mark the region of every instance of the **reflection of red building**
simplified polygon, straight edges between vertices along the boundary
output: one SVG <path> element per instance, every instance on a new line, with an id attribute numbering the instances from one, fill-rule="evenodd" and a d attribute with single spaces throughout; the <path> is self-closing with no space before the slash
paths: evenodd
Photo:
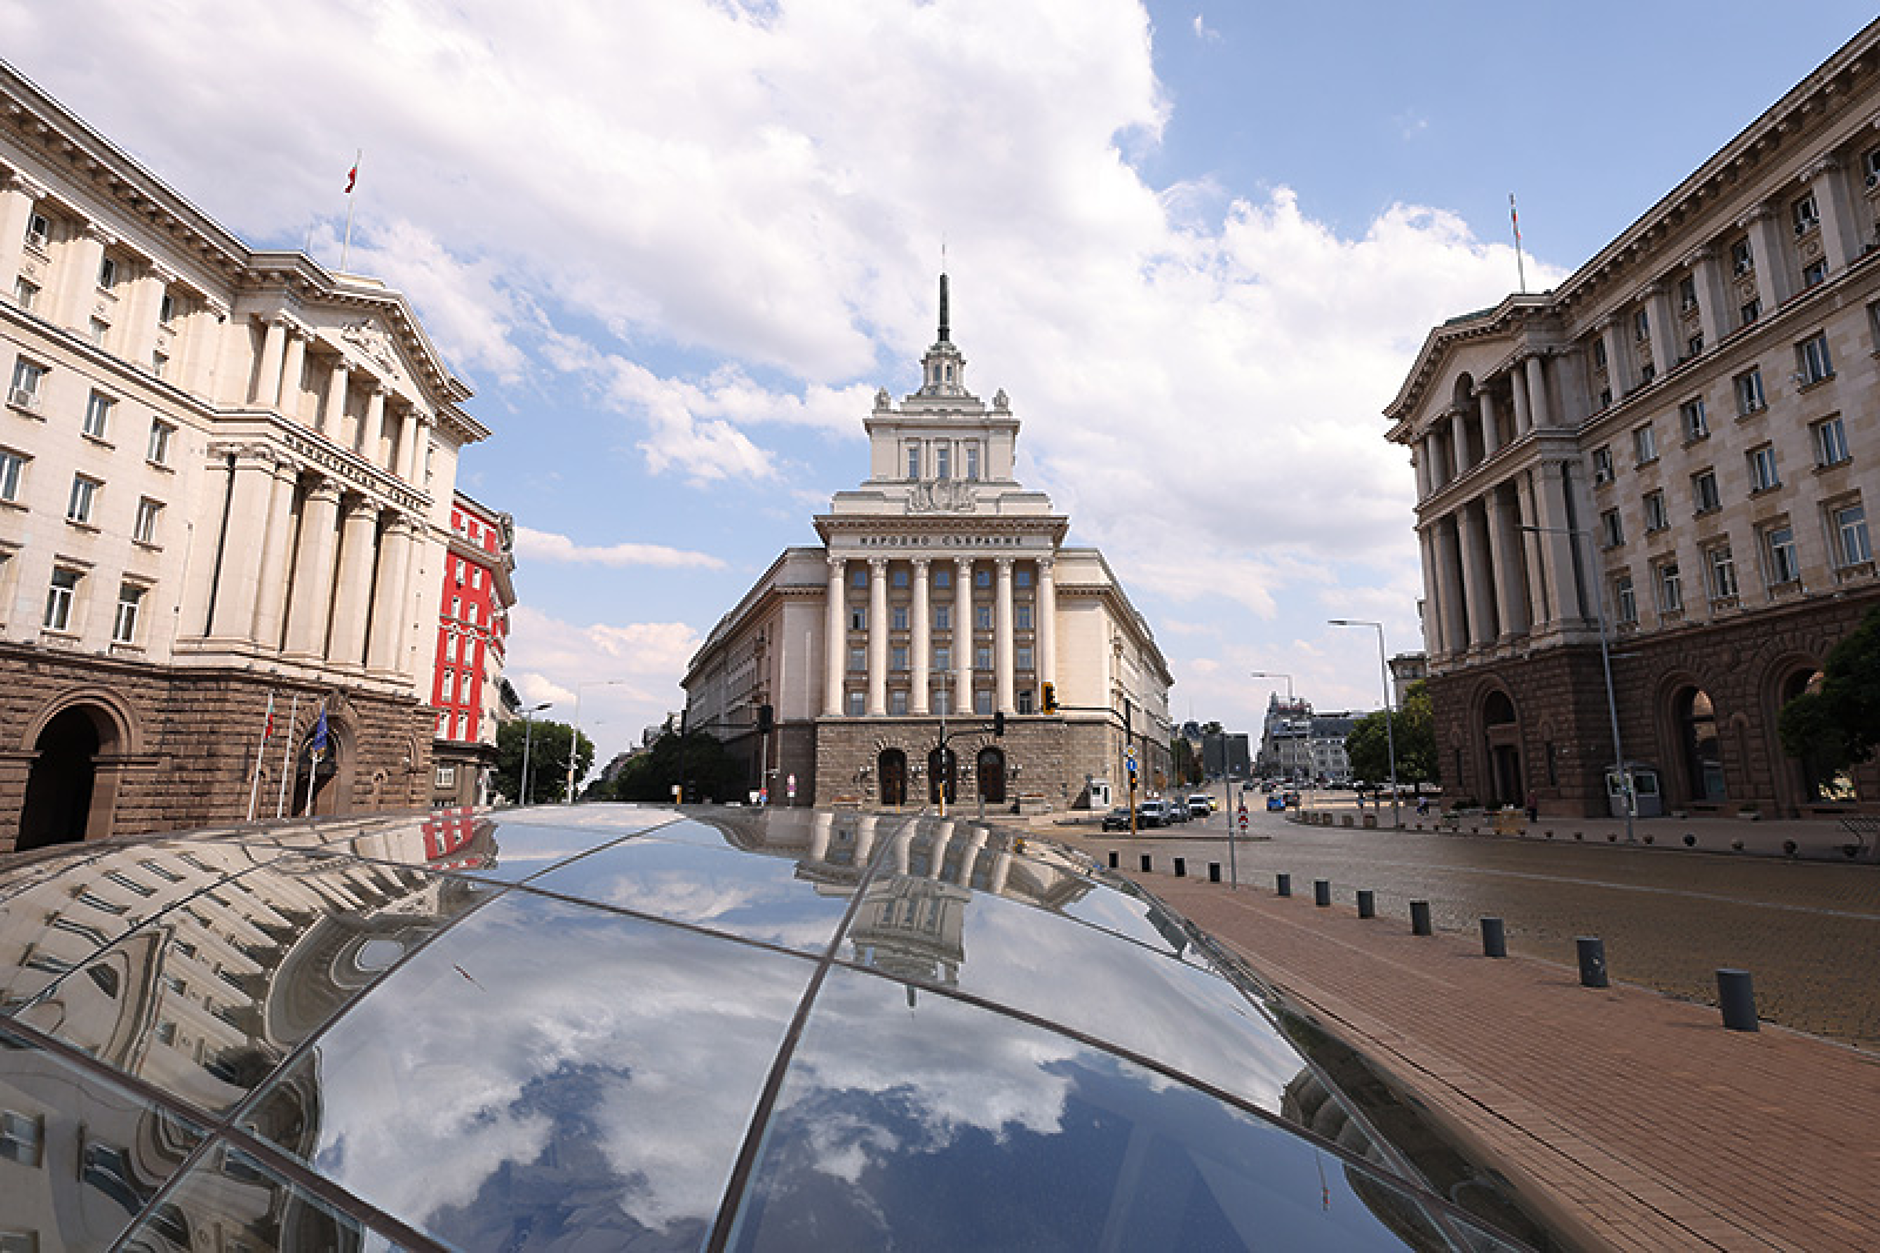
<path id="1" fill-rule="evenodd" d="M 513 583 L 513 521 L 509 515 L 495 512 L 459 491 L 452 500 L 450 541 L 443 570 L 431 703 L 436 713 L 433 806 L 478 804 L 487 800 L 488 776 L 494 765 L 499 688 L 508 629 L 508 610 L 516 601 Z"/>

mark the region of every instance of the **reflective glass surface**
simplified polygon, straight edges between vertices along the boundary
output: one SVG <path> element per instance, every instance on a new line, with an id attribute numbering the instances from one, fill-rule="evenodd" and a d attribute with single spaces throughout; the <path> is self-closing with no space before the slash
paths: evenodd
<path id="1" fill-rule="evenodd" d="M 220 1143 L 184 1175 L 163 1206 L 131 1233 L 124 1247 L 132 1253 L 185 1253 L 202 1248 L 323 1250 L 327 1253 L 385 1253 L 401 1246 L 318 1197 L 282 1178 L 256 1157 Z"/>

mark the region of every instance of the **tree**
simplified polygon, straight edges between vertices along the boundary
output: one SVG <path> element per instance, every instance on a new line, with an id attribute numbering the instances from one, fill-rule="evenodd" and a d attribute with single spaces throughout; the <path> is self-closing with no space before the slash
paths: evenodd
<path id="1" fill-rule="evenodd" d="M 628 801 L 670 801 L 679 779 L 681 736 L 669 729 L 656 738 L 650 749 L 631 758 L 608 787 L 597 786 L 591 793 L 595 798 Z M 741 796 L 748 788 L 745 763 L 732 758 L 718 739 L 704 730 L 691 730 L 683 738 L 684 769 L 689 788 L 687 800 L 722 799 Z"/>
<path id="2" fill-rule="evenodd" d="M 522 770 L 526 744 L 529 768 L 529 799 L 531 803 L 560 801 L 566 797 L 569 751 L 575 732 L 569 724 L 547 720 L 518 720 L 502 723 L 497 738 L 497 759 L 492 786 L 503 795 L 518 803 L 522 800 Z M 592 766 L 595 751 L 593 743 L 583 732 L 575 760 L 576 783 Z"/>
<path id="3" fill-rule="evenodd" d="M 1379 711 L 1356 721 L 1346 739 L 1346 750 L 1354 776 L 1372 782 L 1387 781 L 1390 777 L 1390 742 L 1394 738 L 1397 781 L 1401 784 L 1440 783 L 1431 703 L 1425 682 L 1418 681 L 1407 689 L 1402 707 L 1394 712 L 1387 732 L 1385 712 Z"/>
<path id="4" fill-rule="evenodd" d="M 1785 704 L 1778 716 L 1778 734 L 1785 751 L 1830 772 L 1872 759 L 1880 739 L 1880 606 L 1867 613 L 1859 626 L 1828 653 L 1820 682 Z"/>

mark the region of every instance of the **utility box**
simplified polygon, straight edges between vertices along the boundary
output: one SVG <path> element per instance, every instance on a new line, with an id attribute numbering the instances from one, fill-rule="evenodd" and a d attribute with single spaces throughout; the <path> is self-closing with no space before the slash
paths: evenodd
<path id="1" fill-rule="evenodd" d="M 1663 816 L 1663 805 L 1659 774 L 1655 768 L 1643 763 L 1627 763 L 1627 771 L 1632 781 L 1633 816 L 1642 818 Z M 1625 781 L 1618 769 L 1609 769 L 1606 774 L 1610 816 L 1622 818 L 1627 814 Z"/>

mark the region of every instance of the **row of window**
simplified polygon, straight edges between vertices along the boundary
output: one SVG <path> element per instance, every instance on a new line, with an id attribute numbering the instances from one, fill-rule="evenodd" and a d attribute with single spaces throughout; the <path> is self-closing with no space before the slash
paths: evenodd
<path id="1" fill-rule="evenodd" d="M 438 697 L 440 701 L 464 703 L 471 701 L 478 672 L 472 668 L 459 671 L 446 669 L 442 671 Z"/>
<path id="2" fill-rule="evenodd" d="M 437 715 L 436 738 L 466 742 L 471 739 L 468 713 L 443 711 Z"/>
<path id="3" fill-rule="evenodd" d="M 26 357 L 16 358 L 7 400 L 12 407 L 36 414 L 42 411 L 49 368 Z M 81 433 L 95 441 L 108 444 L 118 400 L 103 391 L 92 389 L 81 422 Z M 146 442 L 146 460 L 168 468 L 176 426 L 152 416 Z"/>
<path id="4" fill-rule="evenodd" d="M 455 583 L 462 586 L 467 580 L 472 590 L 480 590 L 483 585 L 484 568 L 473 562 L 467 562 L 462 558 L 452 558 L 455 564 L 454 575 Z"/>
<path id="5" fill-rule="evenodd" d="M 47 631 L 60 634 L 78 634 L 81 625 L 85 591 L 90 580 L 84 570 L 56 565 L 50 578 L 41 626 Z M 139 632 L 143 606 L 151 589 L 149 585 L 138 581 L 120 581 L 111 636 L 111 643 L 134 646 L 140 642 Z M 0 553 L 0 569 L 12 559 Z"/>
<path id="6" fill-rule="evenodd" d="M 930 712 L 935 716 L 956 714 L 960 712 L 954 707 L 951 688 L 936 687 L 930 695 Z M 910 694 L 907 688 L 892 688 L 887 692 L 889 716 L 907 716 L 910 712 Z M 990 716 L 993 712 L 994 693 L 991 688 L 976 688 L 973 694 L 973 715 Z M 867 694 L 864 690 L 852 688 L 847 692 L 846 705 L 848 715 L 858 717 L 867 715 Z M 1031 714 L 1037 711 L 1034 693 L 1026 688 L 1015 693 L 1016 713 Z"/>
<path id="7" fill-rule="evenodd" d="M 1862 503 L 1851 503 L 1827 510 L 1828 536 L 1834 563 L 1841 570 L 1873 562 L 1869 531 Z M 1785 520 L 1762 527 L 1757 535 L 1765 587 L 1773 591 L 1800 583 L 1800 569 L 1793 526 Z M 1740 594 L 1732 546 L 1726 540 L 1701 547 L 1707 595 L 1714 602 L 1731 602 Z M 1680 561 L 1668 558 L 1652 565 L 1652 582 L 1656 605 L 1661 615 L 1680 615 L 1686 605 Z M 1614 574 L 1612 584 L 1615 615 L 1620 626 L 1634 626 L 1639 618 L 1633 578 L 1629 571 Z"/>
<path id="8" fill-rule="evenodd" d="M 941 645 L 933 650 L 932 672 L 937 676 L 952 670 L 953 650 Z M 1033 649 L 1025 644 L 1014 648 L 1014 669 L 1019 672 L 1033 671 Z M 909 670 L 909 648 L 897 645 L 890 649 L 890 671 L 905 672 Z M 974 651 L 974 670 L 984 672 L 993 671 L 993 649 L 988 646 L 979 646 Z M 867 670 L 867 649 L 856 647 L 849 650 L 849 672 L 863 672 Z"/>
<path id="9" fill-rule="evenodd" d="M 71 485 L 65 517 L 68 522 L 79 527 L 95 528 L 102 505 L 105 481 L 75 472 Z M 15 504 L 20 502 L 31 457 L 0 446 L 0 502 Z M 155 546 L 159 544 L 160 521 L 166 507 L 161 501 L 146 496 L 139 498 L 133 519 L 132 539 L 141 544 Z"/>
<path id="10" fill-rule="evenodd" d="M 905 565 L 895 565 L 888 574 L 890 588 L 904 589 L 910 587 L 910 571 Z M 953 587 L 953 571 L 943 565 L 931 570 L 932 585 L 939 590 Z M 1015 566 L 1013 570 L 1014 586 L 1020 589 L 1031 588 L 1034 580 L 1034 571 L 1026 566 Z M 973 585 L 981 590 L 993 587 L 993 571 L 982 566 L 974 569 Z M 858 566 L 850 572 L 850 586 L 857 589 L 866 589 L 869 585 L 869 569 L 865 566 Z"/>
<path id="11" fill-rule="evenodd" d="M 36 210 L 28 215 L 24 240 L 27 246 L 44 260 L 51 262 L 50 246 L 54 223 L 48 214 Z M 100 292 L 115 299 L 117 286 L 123 277 L 121 260 L 107 252 L 101 257 L 94 284 Z M 172 327 L 178 314 L 185 311 L 184 306 L 167 286 L 159 297 L 158 322 L 165 327 Z M 31 304 L 21 301 L 23 307 L 31 308 Z"/>
<path id="12" fill-rule="evenodd" d="M 904 445 L 906 476 L 908 480 L 922 480 L 924 469 L 931 468 L 933 479 L 948 480 L 954 478 L 954 452 L 956 441 L 935 440 L 931 441 L 909 440 Z M 978 442 L 968 441 L 959 446 L 961 469 L 960 477 L 967 481 L 979 481 L 981 474 L 981 450 Z"/>
<path id="13" fill-rule="evenodd" d="M 1034 623 L 1034 607 L 1029 601 L 1015 603 L 1013 607 L 1015 630 L 1032 631 Z M 941 604 L 932 607 L 932 626 L 935 631 L 951 631 L 954 623 L 953 605 Z M 981 602 L 974 605 L 974 630 L 989 631 L 994 630 L 994 605 Z M 910 607 L 906 605 L 891 605 L 889 609 L 891 631 L 904 632 L 910 629 Z M 868 628 L 868 609 L 866 605 L 850 604 L 848 616 L 849 630 L 865 632 Z"/>

